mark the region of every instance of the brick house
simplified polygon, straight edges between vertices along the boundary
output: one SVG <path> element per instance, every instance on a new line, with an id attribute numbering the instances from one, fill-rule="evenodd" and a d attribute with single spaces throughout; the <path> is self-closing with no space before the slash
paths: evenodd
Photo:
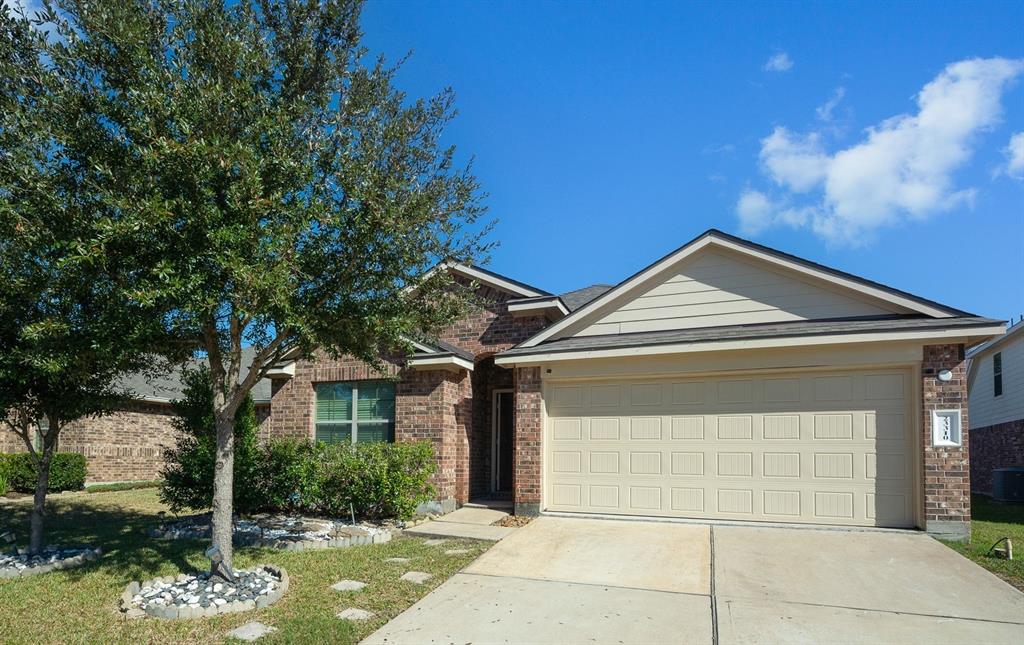
<path id="1" fill-rule="evenodd" d="M 465 266 L 447 267 L 459 278 L 473 281 L 490 305 L 446 330 L 437 340 L 390 362 L 382 374 L 354 360 L 297 360 L 280 365 L 273 373 L 267 432 L 345 441 L 429 439 L 438 452 L 437 501 L 446 510 L 481 496 L 511 497 L 517 513 L 555 512 L 920 528 L 938 536 L 966 537 L 970 518 L 966 347 L 1004 333 L 1002 324 L 712 230 L 614 286 L 597 285 L 558 296 L 489 271 Z"/>
<path id="2" fill-rule="evenodd" d="M 1024 467 L 1024 319 L 1009 327 L 1006 334 L 971 348 L 968 352 L 968 377 L 969 403 L 972 415 L 971 476 L 971 488 L 975 493 L 992 494 L 992 471 L 997 468 Z"/>
<path id="3" fill-rule="evenodd" d="M 919 528 L 936 535 L 959 538 L 969 535 L 970 506 L 967 377 L 964 348 L 1003 334 L 1004 323 L 968 313 L 711 229 L 616 285 L 598 285 L 557 295 L 477 267 L 447 266 L 456 278 L 473 282 L 488 305 L 405 356 L 391 357 L 380 372 L 357 360 L 295 357 L 272 369 L 263 435 L 315 438 L 327 441 L 432 440 L 438 457 L 437 505 L 444 510 L 483 497 L 511 498 L 518 514 L 545 512 Z"/>

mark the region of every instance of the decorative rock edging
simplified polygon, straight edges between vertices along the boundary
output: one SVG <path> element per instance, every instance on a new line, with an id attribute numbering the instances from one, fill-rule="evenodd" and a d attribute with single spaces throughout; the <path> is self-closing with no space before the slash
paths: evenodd
<path id="1" fill-rule="evenodd" d="M 375 527 L 373 532 L 361 527 L 343 526 L 334 530 L 334 536 L 328 538 L 310 539 L 297 539 L 293 537 L 275 537 L 267 538 L 254 531 L 234 531 L 233 542 L 239 546 L 263 547 L 291 551 L 300 551 L 333 548 L 344 548 L 352 546 L 387 543 L 392 539 L 395 529 L 391 527 Z M 172 525 L 168 526 L 162 525 L 149 528 L 147 534 L 151 537 L 162 539 L 191 539 L 195 540 L 208 539 L 210 535 L 209 526 L 191 528 Z"/>
<path id="2" fill-rule="evenodd" d="M 102 554 L 102 547 L 95 547 L 84 546 L 80 547 L 68 547 L 57 549 L 49 548 L 44 551 L 44 555 L 56 551 L 64 553 L 74 552 L 74 555 L 23 568 L 7 567 L 0 568 L 0 579 L 8 579 L 28 577 L 36 575 L 41 575 L 56 570 L 70 569 L 98 559 Z M 26 555 L 19 549 L 16 555 L 21 556 Z"/>
<path id="3" fill-rule="evenodd" d="M 176 605 L 159 605 L 151 604 L 144 609 L 135 606 L 134 598 L 142 589 L 153 586 L 157 583 L 170 584 L 185 582 L 194 577 L 186 574 L 160 577 L 140 582 L 134 581 L 128 584 L 122 594 L 120 602 L 121 611 L 129 618 L 140 618 L 147 616 L 163 619 L 181 619 L 210 617 L 221 614 L 241 612 L 264 608 L 277 602 L 288 591 L 290 580 L 288 574 L 284 568 L 274 565 L 256 565 L 253 570 L 262 570 L 280 579 L 275 588 L 267 593 L 256 598 L 211 605 L 207 607 L 196 607 Z"/>

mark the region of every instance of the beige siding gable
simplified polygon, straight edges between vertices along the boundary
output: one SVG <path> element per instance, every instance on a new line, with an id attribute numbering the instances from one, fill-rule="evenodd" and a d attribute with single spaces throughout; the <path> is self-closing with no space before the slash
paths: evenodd
<path id="1" fill-rule="evenodd" d="M 613 334 L 749 324 L 907 313 L 906 309 L 878 301 L 839 287 L 805 278 L 727 250 L 707 249 L 692 256 L 578 323 L 569 335 L 579 336 Z"/>

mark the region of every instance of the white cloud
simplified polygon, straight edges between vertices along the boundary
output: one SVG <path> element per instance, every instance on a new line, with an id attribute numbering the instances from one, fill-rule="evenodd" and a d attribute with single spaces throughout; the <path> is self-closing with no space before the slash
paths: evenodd
<path id="1" fill-rule="evenodd" d="M 760 160 L 763 171 L 785 194 L 779 199 L 740 199 L 736 211 L 742 224 L 809 226 L 819 235 L 832 242 L 855 244 L 866 242 L 877 229 L 909 219 L 923 219 L 972 201 L 974 190 L 955 188 L 952 175 L 971 157 L 978 134 L 995 126 L 1000 120 L 1002 95 L 1007 85 L 1024 70 L 1024 61 L 997 58 L 964 60 L 950 65 L 921 89 L 917 97 L 918 113 L 897 115 L 867 129 L 863 141 L 831 153 L 825 150 L 820 133 L 795 134 L 780 126 L 762 141 Z M 811 203 L 791 206 L 792 198 L 813 193 Z"/>
<path id="2" fill-rule="evenodd" d="M 819 120 L 830 123 L 833 119 L 833 112 L 845 96 L 845 88 L 840 85 L 835 91 L 832 97 L 824 104 L 816 108 L 816 114 Z"/>
<path id="3" fill-rule="evenodd" d="M 793 66 L 793 62 L 787 52 L 780 52 L 770 57 L 766 62 L 763 69 L 770 72 L 782 72 L 790 70 Z"/>
<path id="4" fill-rule="evenodd" d="M 820 136 L 816 133 L 811 133 L 805 136 L 795 135 L 783 127 L 778 127 L 767 138 L 763 139 L 760 160 L 763 168 L 776 183 L 796 192 L 806 192 L 816 187 L 826 176 L 830 159 L 820 146 Z"/>
<path id="5" fill-rule="evenodd" d="M 1009 143 L 1004 150 L 1007 160 L 1005 170 L 1008 175 L 1015 178 L 1024 180 L 1024 132 L 1019 132 L 1011 136 Z"/>

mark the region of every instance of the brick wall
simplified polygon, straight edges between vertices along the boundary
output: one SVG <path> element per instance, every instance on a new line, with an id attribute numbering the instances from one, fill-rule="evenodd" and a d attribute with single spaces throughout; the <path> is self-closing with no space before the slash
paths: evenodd
<path id="1" fill-rule="evenodd" d="M 979 493 L 992 494 L 992 471 L 997 468 L 1024 466 L 1024 419 L 1020 419 L 984 427 L 971 429 L 970 468 L 970 477 L 971 491 Z"/>
<path id="2" fill-rule="evenodd" d="M 441 332 L 439 339 L 472 352 L 476 363 L 472 377 L 462 372 L 404 370 L 401 357 L 392 357 L 383 373 L 350 356 L 334 360 L 320 353 L 315 361 L 299 360 L 293 378 L 275 380 L 272 385 L 271 411 L 269 420 L 261 426 L 261 438 L 280 436 L 311 438 L 314 432 L 315 406 L 315 384 L 319 382 L 362 380 L 396 376 L 396 440 L 425 439 L 434 441 L 439 461 L 439 471 L 435 479 L 440 500 L 464 503 L 472 497 L 485 495 L 489 491 L 491 475 L 491 398 L 495 388 L 512 388 L 512 371 L 493 365 L 492 355 L 518 344 L 549 324 L 544 317 L 514 317 L 508 312 L 507 301 L 515 296 L 484 286 L 475 292 L 482 306 Z"/>
<path id="3" fill-rule="evenodd" d="M 450 508 L 454 508 L 454 502 L 467 502 L 468 488 L 467 408 L 470 404 L 470 382 L 467 373 L 437 371 L 410 371 L 403 374 L 396 387 L 396 441 L 432 441 L 438 461 L 438 469 L 432 481 L 437 490 L 437 499 Z"/>
<path id="4" fill-rule="evenodd" d="M 542 461 L 542 437 L 543 433 L 542 414 L 541 377 L 539 367 L 515 368 L 515 421 L 516 425 L 514 463 L 515 473 L 515 488 L 514 492 L 515 514 L 520 515 L 539 515 L 541 501 Z"/>
<path id="5" fill-rule="evenodd" d="M 966 365 L 963 344 L 927 345 L 923 349 L 922 371 L 922 411 L 924 484 L 923 509 L 927 531 L 933 535 L 958 539 L 970 538 L 970 526 L 969 422 Z M 939 409 L 960 409 L 962 416 L 962 447 L 932 447 L 932 411 Z M 952 371 L 952 379 L 946 382 L 938 380 L 938 372 L 945 369 Z"/>

